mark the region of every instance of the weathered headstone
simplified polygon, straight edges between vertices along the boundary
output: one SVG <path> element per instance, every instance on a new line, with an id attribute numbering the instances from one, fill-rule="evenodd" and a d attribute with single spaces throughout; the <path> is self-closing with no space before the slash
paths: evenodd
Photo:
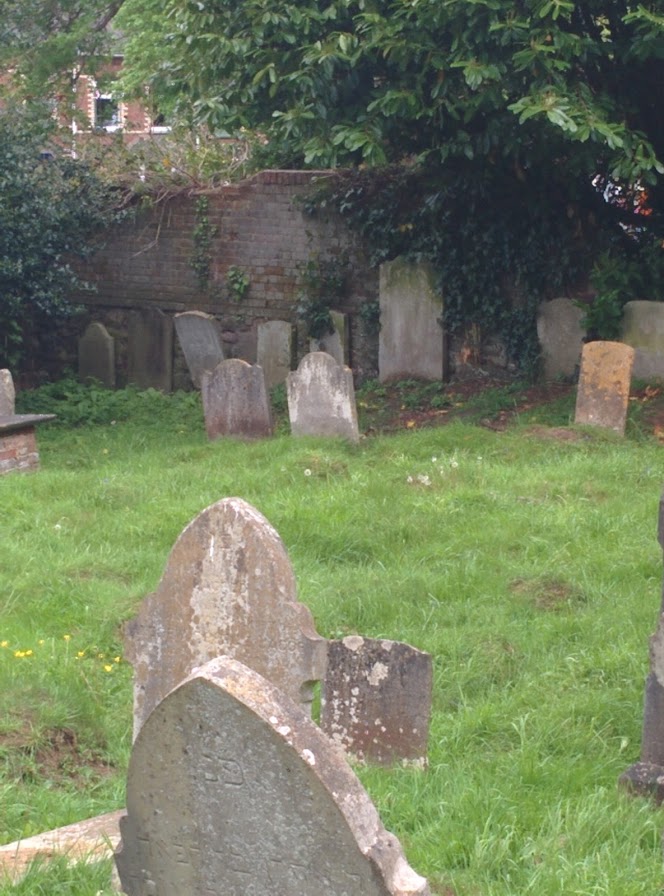
<path id="1" fill-rule="evenodd" d="M 262 368 L 264 373 L 266 386 L 268 390 L 285 382 L 292 365 L 293 351 L 293 326 L 286 321 L 278 320 L 273 320 L 257 324 L 257 362 Z"/>
<path id="2" fill-rule="evenodd" d="M 349 368 L 341 366 L 326 352 L 312 352 L 303 358 L 296 372 L 289 374 L 287 381 L 287 396 L 291 431 L 294 436 L 338 436 L 354 441 L 360 440 L 352 372 Z"/>
<path id="3" fill-rule="evenodd" d="M 340 365 L 348 365 L 350 356 L 349 347 L 349 328 L 348 315 L 337 311 L 329 311 L 332 322 L 333 330 L 318 339 L 310 339 L 309 352 L 324 351 L 330 354 Z"/>
<path id="4" fill-rule="evenodd" d="M 128 328 L 128 381 L 142 389 L 152 388 L 165 392 L 170 392 L 172 388 L 173 342 L 173 329 L 172 318 L 157 309 L 143 309 L 130 312 Z"/>
<path id="5" fill-rule="evenodd" d="M 664 303 L 653 301 L 630 301 L 624 307 L 621 340 L 635 349 L 633 377 L 647 380 L 664 379 Z"/>
<path id="6" fill-rule="evenodd" d="M 428 264 L 410 262 L 399 258 L 393 261 L 381 264 L 379 282 L 380 297 L 379 378 L 383 382 L 392 379 L 415 377 L 434 381 L 443 379 L 445 368 L 444 361 L 443 298 L 436 288 L 433 270 Z"/>
<path id="7" fill-rule="evenodd" d="M 262 368 L 239 359 L 229 359 L 221 362 L 212 372 L 203 372 L 201 390 L 206 430 L 210 440 L 225 436 L 234 436 L 248 439 L 265 437 L 272 434 L 272 424 L 271 411 Z"/>
<path id="8" fill-rule="evenodd" d="M 85 382 L 89 380 L 95 380 L 110 388 L 114 388 L 116 381 L 115 356 L 115 341 L 104 325 L 98 322 L 93 322 L 88 325 L 78 344 L 78 367 L 79 379 Z"/>
<path id="9" fill-rule="evenodd" d="M 218 364 L 224 360 L 220 325 L 214 317 L 203 312 L 197 311 L 190 311 L 174 315 L 174 323 L 179 342 L 182 348 L 192 381 L 195 387 L 200 390 L 203 372 L 212 371 Z"/>
<path id="10" fill-rule="evenodd" d="M 320 726 L 322 730 L 359 760 L 385 764 L 405 762 L 424 767 L 426 763 L 432 692 L 432 665 L 431 656 L 406 644 L 387 640 L 366 639 L 359 636 L 349 636 L 340 641 L 330 641 L 328 647 L 328 664 L 322 690 Z"/>
<path id="11" fill-rule="evenodd" d="M 606 341 L 589 342 L 583 347 L 580 376 L 576 402 L 575 423 L 592 425 L 610 429 L 622 435 L 625 429 L 634 353 L 634 349 L 622 343 Z"/>
<path id="12" fill-rule="evenodd" d="M 426 880 L 409 868 L 398 840 L 383 828 L 375 808 L 341 753 L 297 706 L 266 680 L 239 662 L 224 657 L 203 666 L 163 700 L 145 724 L 133 747 L 127 779 L 127 814 L 120 822 L 122 844 L 115 858 L 124 893 L 134 896 L 341 896 L 425 896 L 430 892 Z"/>
<path id="13" fill-rule="evenodd" d="M 324 677 L 327 642 L 316 633 L 310 611 L 297 600 L 296 581 L 288 555 L 278 533 L 257 510 L 239 498 L 226 498 L 205 509 L 183 530 L 172 550 L 157 590 L 143 601 L 136 617 L 125 625 L 126 656 L 134 667 L 134 732 L 135 736 L 149 714 L 164 696 L 197 666 L 223 654 L 237 658 L 270 680 L 293 699 L 309 706 L 313 697 L 312 685 Z"/>
<path id="14" fill-rule="evenodd" d="M 664 587 L 663 587 L 657 628 L 650 640 L 650 670 L 645 683 L 644 714 L 640 760 L 625 771 L 620 778 L 620 784 L 628 790 L 640 794 L 653 796 L 658 803 L 664 802 Z M 664 552 L 664 494 L 659 501 L 658 537 L 661 548 Z"/>
<path id="15" fill-rule="evenodd" d="M 11 372 L 7 369 L 0 369 L 0 416 L 7 416 L 14 415 L 15 411 L 15 389 Z"/>
<path id="16" fill-rule="evenodd" d="M 583 311 L 570 298 L 557 298 L 540 304 L 537 317 L 537 330 L 542 356 L 544 379 L 553 380 L 559 377 L 571 377 L 575 375 L 579 366 L 585 331 L 582 325 Z"/>

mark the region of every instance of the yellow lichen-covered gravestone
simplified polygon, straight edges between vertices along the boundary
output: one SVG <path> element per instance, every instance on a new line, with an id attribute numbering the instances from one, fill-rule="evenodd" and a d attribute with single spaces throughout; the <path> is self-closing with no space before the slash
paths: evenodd
<path id="1" fill-rule="evenodd" d="M 620 342 L 597 341 L 588 343 L 582 348 L 581 367 L 575 414 L 575 423 L 592 425 L 610 429 L 622 435 L 625 429 L 634 354 L 634 349 Z"/>

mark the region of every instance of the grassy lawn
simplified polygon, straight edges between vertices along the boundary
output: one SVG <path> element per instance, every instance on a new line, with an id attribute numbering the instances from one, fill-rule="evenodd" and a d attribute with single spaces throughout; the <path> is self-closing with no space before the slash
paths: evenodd
<path id="1" fill-rule="evenodd" d="M 434 700 L 428 770 L 359 768 L 358 772 L 386 824 L 401 839 L 410 862 L 440 896 L 587 896 L 640 896 L 661 891 L 664 881 L 660 840 L 664 811 L 617 791 L 617 776 L 639 756 L 648 638 L 657 625 L 663 561 L 656 535 L 658 506 L 664 475 L 664 448 L 632 421 L 626 440 L 586 429 L 574 440 L 553 437 L 541 424 L 568 422 L 572 398 L 557 400 L 550 410 L 529 407 L 502 432 L 462 421 L 368 436 L 357 447 L 327 440 L 293 440 L 282 425 L 275 438 L 251 444 L 206 440 L 197 396 L 75 390 L 66 398 L 68 419 L 95 423 L 47 425 L 38 432 L 42 471 L 0 478 L 0 692 L 0 842 L 5 843 L 122 806 L 131 739 L 131 667 L 123 660 L 119 626 L 158 583 L 170 549 L 181 530 L 200 510 L 222 497 L 239 495 L 257 507 L 278 530 L 293 561 L 302 601 L 312 610 L 319 633 L 331 638 L 354 633 L 409 642 L 434 657 Z M 110 863 L 72 869 L 60 862 L 33 868 L 21 884 L 0 883 L 0 893 L 93 896 L 108 887 Z M 21 408 L 63 413 L 54 392 Z M 375 389 L 363 397 L 365 407 L 379 400 Z M 432 407 L 445 411 L 447 401 L 439 396 Z"/>

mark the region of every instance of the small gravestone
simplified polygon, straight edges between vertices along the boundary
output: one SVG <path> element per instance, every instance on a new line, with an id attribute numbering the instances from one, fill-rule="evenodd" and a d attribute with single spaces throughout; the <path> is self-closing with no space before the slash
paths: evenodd
<path id="1" fill-rule="evenodd" d="M 553 380 L 559 377 L 573 377 L 578 371 L 585 332 L 582 323 L 584 312 L 570 299 L 564 297 L 542 302 L 539 307 L 537 317 L 537 332 L 541 350 L 544 376 L 545 380 Z"/>
<path id="2" fill-rule="evenodd" d="M 640 760 L 625 771 L 620 778 L 620 784 L 628 790 L 640 794 L 653 796 L 658 803 L 664 802 L 664 590 L 663 588 L 657 629 L 650 641 L 650 671 L 645 683 L 644 714 Z M 661 547 L 664 551 L 664 494 L 659 503 L 658 538 Z"/>
<path id="3" fill-rule="evenodd" d="M 650 380 L 664 378 L 664 303 L 655 301 L 630 301 L 624 305 L 621 337 L 623 342 L 633 347 L 635 351 L 633 373 L 634 378 Z"/>
<path id="4" fill-rule="evenodd" d="M 15 389 L 11 372 L 7 368 L 0 370 L 0 416 L 12 416 L 15 412 Z"/>
<path id="5" fill-rule="evenodd" d="M 296 372 L 289 374 L 287 381 L 287 396 L 291 431 L 294 436 L 338 436 L 354 441 L 359 441 L 359 432 L 352 374 L 351 370 L 338 364 L 330 355 L 324 352 L 313 352 L 303 358 Z"/>
<path id="6" fill-rule="evenodd" d="M 296 582 L 288 554 L 277 532 L 255 508 L 238 498 L 226 498 L 205 509 L 183 530 L 172 550 L 157 590 L 143 601 L 136 617 L 125 625 L 126 654 L 134 669 L 134 734 L 161 699 L 197 666 L 222 654 L 233 656 L 268 678 L 293 699 L 310 706 L 313 696 L 312 685 L 324 677 L 327 642 L 316 633 L 310 610 L 297 601 Z"/>
<path id="7" fill-rule="evenodd" d="M 430 892 L 426 880 L 409 868 L 398 840 L 383 828 L 376 809 L 342 755 L 298 707 L 269 682 L 239 662 L 223 657 L 198 669 L 163 700 L 145 724 L 133 748 L 127 777 L 127 815 L 120 820 L 121 847 L 114 857 L 124 892 L 130 896 L 383 896 L 425 896 Z"/>
<path id="8" fill-rule="evenodd" d="M 128 327 L 128 381 L 142 389 L 152 388 L 165 392 L 170 392 L 172 388 L 173 344 L 173 329 L 172 318 L 157 309 L 143 309 L 130 312 Z"/>
<path id="9" fill-rule="evenodd" d="M 248 439 L 266 437 L 272 434 L 271 411 L 262 368 L 239 359 L 229 359 L 222 362 L 211 372 L 203 372 L 201 390 L 206 429 L 209 439 L 213 440 L 222 436 L 234 436 Z"/>
<path id="10" fill-rule="evenodd" d="M 310 352 L 321 351 L 327 352 L 336 360 L 338 364 L 345 365 L 349 364 L 349 330 L 348 315 L 335 311 L 330 311 L 330 316 L 332 323 L 332 331 L 317 339 L 310 339 Z"/>
<path id="11" fill-rule="evenodd" d="M 257 363 L 263 368 L 267 390 L 284 383 L 291 369 L 293 354 L 293 326 L 286 321 L 276 320 L 258 323 L 257 330 Z"/>
<path id="12" fill-rule="evenodd" d="M 423 263 L 413 263 L 400 258 L 380 265 L 379 287 L 380 291 L 379 376 L 380 381 L 415 377 L 433 381 L 442 380 L 445 372 L 443 318 L 443 299 L 436 286 L 434 273 L 430 265 Z"/>
<path id="13" fill-rule="evenodd" d="M 350 636 L 340 641 L 330 641 L 328 648 L 328 665 L 322 691 L 320 728 L 359 760 L 385 764 L 404 762 L 424 767 L 426 762 L 432 693 L 432 656 L 403 643 Z"/>
<path id="14" fill-rule="evenodd" d="M 212 371 L 218 364 L 224 360 L 220 327 L 216 319 L 212 316 L 199 311 L 192 311 L 174 315 L 174 325 L 189 371 L 193 383 L 196 388 L 200 389 L 203 373 L 207 371 Z"/>
<path id="15" fill-rule="evenodd" d="M 78 344 L 78 367 L 79 379 L 84 382 L 91 380 L 97 381 L 109 388 L 114 388 L 116 382 L 115 359 L 115 341 L 103 324 L 94 321 L 86 329 Z"/>
<path id="16" fill-rule="evenodd" d="M 622 435 L 625 429 L 634 354 L 634 349 L 619 342 L 596 341 L 588 343 L 584 346 L 581 359 L 581 369 L 576 404 L 575 423 L 592 425 L 610 429 Z"/>

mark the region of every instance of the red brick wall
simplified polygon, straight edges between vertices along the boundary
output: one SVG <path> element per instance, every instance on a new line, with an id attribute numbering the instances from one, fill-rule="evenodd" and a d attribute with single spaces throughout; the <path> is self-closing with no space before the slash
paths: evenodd
<path id="1" fill-rule="evenodd" d="M 16 470 L 25 471 L 37 469 L 39 465 L 39 460 L 34 425 L 23 430 L 14 431 L 4 435 L 0 434 L 0 475 Z"/>

